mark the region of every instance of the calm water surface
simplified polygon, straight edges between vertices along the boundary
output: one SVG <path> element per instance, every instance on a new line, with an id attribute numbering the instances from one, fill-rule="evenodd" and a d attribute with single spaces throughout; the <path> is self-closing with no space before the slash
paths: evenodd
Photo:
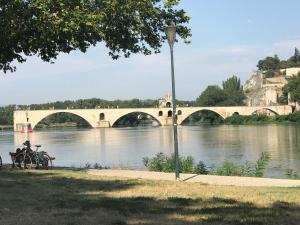
<path id="1" fill-rule="evenodd" d="M 72 129 L 40 130 L 30 134 L 21 134 L 10 131 L 0 132 L 0 155 L 2 156 L 4 163 L 9 163 L 10 159 L 8 153 L 18 147 L 28 138 L 35 144 L 41 144 L 43 150 L 56 157 L 54 164 L 56 166 L 68 166 L 83 167 L 86 163 L 93 164 L 98 163 L 102 165 L 114 167 L 143 168 L 142 157 L 151 157 L 160 151 L 170 155 L 173 151 L 172 127 L 139 127 L 137 128 L 82 129 Z M 276 125 L 230 126 L 222 125 L 220 126 L 187 126 L 179 127 L 178 133 L 179 137 L 179 150 L 181 155 L 192 155 L 197 161 L 201 160 L 209 166 L 219 165 L 225 160 L 237 162 L 241 164 L 247 161 L 256 161 L 264 150 L 271 154 L 272 159 L 266 172 L 266 177 L 285 177 L 285 173 L 286 169 L 290 168 L 300 172 L 300 125 Z"/>

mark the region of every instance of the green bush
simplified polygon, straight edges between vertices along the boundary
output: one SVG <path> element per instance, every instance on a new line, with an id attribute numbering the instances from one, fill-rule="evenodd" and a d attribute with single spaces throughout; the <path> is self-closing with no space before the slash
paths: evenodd
<path id="1" fill-rule="evenodd" d="M 300 111 L 297 111 L 288 115 L 278 115 L 274 116 L 260 115 L 251 115 L 247 116 L 239 115 L 233 115 L 229 117 L 227 117 L 224 121 L 225 124 L 231 124 L 235 125 L 248 124 L 267 123 L 274 122 L 295 122 L 299 123 L 300 121 Z"/>
<path id="2" fill-rule="evenodd" d="M 203 174 L 205 175 L 209 173 L 209 171 L 205 164 L 201 161 L 194 167 L 194 171 L 192 171 L 196 174 Z"/>
<path id="3" fill-rule="evenodd" d="M 242 166 L 237 165 L 232 162 L 230 162 L 226 160 L 221 167 L 218 167 L 210 171 L 210 174 L 214 175 L 227 176 L 242 176 Z"/>
<path id="4" fill-rule="evenodd" d="M 298 179 L 299 177 L 297 171 L 296 171 L 292 169 L 287 169 L 286 172 L 286 176 L 290 179 Z"/>
<path id="5" fill-rule="evenodd" d="M 269 153 L 263 152 L 259 159 L 254 163 L 246 162 L 245 165 L 239 165 L 229 161 L 225 161 L 220 167 L 213 168 L 209 171 L 204 163 L 201 161 L 195 166 L 195 159 L 191 156 L 183 157 L 179 157 L 179 172 L 182 173 L 207 174 L 226 176 L 242 176 L 259 177 L 263 177 L 265 169 L 270 159 Z M 143 158 L 143 162 L 146 167 L 151 171 L 168 172 L 175 172 L 175 158 L 174 153 L 169 157 L 162 153 L 158 153 L 155 157 L 151 158 Z"/>
<path id="6" fill-rule="evenodd" d="M 300 122 L 300 111 L 297 111 L 293 113 L 288 115 L 288 120 L 292 122 Z"/>
<path id="7" fill-rule="evenodd" d="M 144 164 L 150 171 L 171 172 L 175 172 L 175 155 L 173 154 L 169 157 L 167 156 L 163 153 L 157 153 L 155 157 L 151 158 L 146 157 L 142 159 Z M 179 157 L 179 172 L 184 173 L 192 173 L 203 174 L 207 174 L 206 166 L 201 162 L 200 162 L 195 166 L 194 158 L 192 156 L 188 156 L 186 157 Z"/>
<path id="8" fill-rule="evenodd" d="M 270 157 L 269 153 L 265 152 L 263 152 L 260 157 L 255 163 L 247 162 L 243 165 L 239 165 L 232 162 L 226 161 L 224 162 L 222 166 L 215 168 L 210 171 L 210 174 L 214 175 L 229 176 L 239 176 L 258 177 L 262 177 L 264 174 L 265 169 L 270 159 Z"/>
<path id="9" fill-rule="evenodd" d="M 270 159 L 271 158 L 269 153 L 267 152 L 262 152 L 261 156 L 256 162 L 254 169 L 254 175 L 257 177 L 262 177 L 264 174 L 265 169 Z"/>

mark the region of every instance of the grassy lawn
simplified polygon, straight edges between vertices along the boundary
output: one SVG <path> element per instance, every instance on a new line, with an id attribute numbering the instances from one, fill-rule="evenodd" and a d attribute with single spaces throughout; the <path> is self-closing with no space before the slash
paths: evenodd
<path id="1" fill-rule="evenodd" d="M 60 170 L 44 171 L 24 171 L 5 169 L 0 169 L 0 225 L 89 225 L 112 224 L 116 225 L 135 224 L 203 224 L 207 225 L 224 224 L 281 225 L 300 224 L 300 188 L 256 188 L 213 186 L 200 184 L 117 179 L 106 177 L 95 177 L 87 174 L 83 171 Z"/>

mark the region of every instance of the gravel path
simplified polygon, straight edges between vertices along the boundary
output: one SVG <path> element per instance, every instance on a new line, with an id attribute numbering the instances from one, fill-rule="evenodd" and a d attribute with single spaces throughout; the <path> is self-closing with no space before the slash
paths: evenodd
<path id="1" fill-rule="evenodd" d="M 263 178 L 245 177 L 238 177 L 220 176 L 206 175 L 184 174 L 180 174 L 180 180 L 183 182 L 196 182 L 208 184 L 213 185 L 241 186 L 256 187 L 295 187 L 300 186 L 300 180 L 278 179 Z M 110 170 L 103 170 L 91 169 L 87 171 L 88 174 L 100 176 L 119 177 L 131 178 L 138 179 L 157 180 L 174 181 L 175 177 L 174 173 L 151 172 L 149 171 L 124 170 L 118 170 L 114 169 Z"/>

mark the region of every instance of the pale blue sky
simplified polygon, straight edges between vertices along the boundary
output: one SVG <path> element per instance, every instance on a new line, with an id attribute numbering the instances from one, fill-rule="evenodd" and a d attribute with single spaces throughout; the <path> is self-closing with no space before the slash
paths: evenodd
<path id="1" fill-rule="evenodd" d="M 223 80 L 234 74 L 241 78 L 242 82 L 249 78 L 251 71 L 255 70 L 258 60 L 268 55 L 278 54 L 281 59 L 293 54 L 293 47 L 300 47 L 300 22 L 299 17 L 300 1 L 296 0 L 205 0 L 182 0 L 181 5 L 192 18 L 190 25 L 193 33 L 192 44 L 186 45 L 180 41 L 175 47 L 175 70 L 177 99 L 193 100 L 200 95 L 207 85 L 216 84 L 221 84 Z M 85 98 L 122 99 L 138 98 L 143 99 L 149 98 L 153 99 L 160 98 L 171 91 L 169 56 L 168 45 L 164 46 L 161 54 L 149 56 L 136 55 L 128 59 L 123 59 L 115 61 L 109 57 L 103 43 L 94 48 L 90 48 L 86 54 L 77 52 L 67 55 L 60 55 L 55 64 L 45 63 L 35 57 L 29 58 L 26 63 L 17 65 L 17 72 L 12 74 L 0 74 L 0 86 L 1 92 L 0 105 L 17 104 L 43 103 L 61 100 Z"/>

